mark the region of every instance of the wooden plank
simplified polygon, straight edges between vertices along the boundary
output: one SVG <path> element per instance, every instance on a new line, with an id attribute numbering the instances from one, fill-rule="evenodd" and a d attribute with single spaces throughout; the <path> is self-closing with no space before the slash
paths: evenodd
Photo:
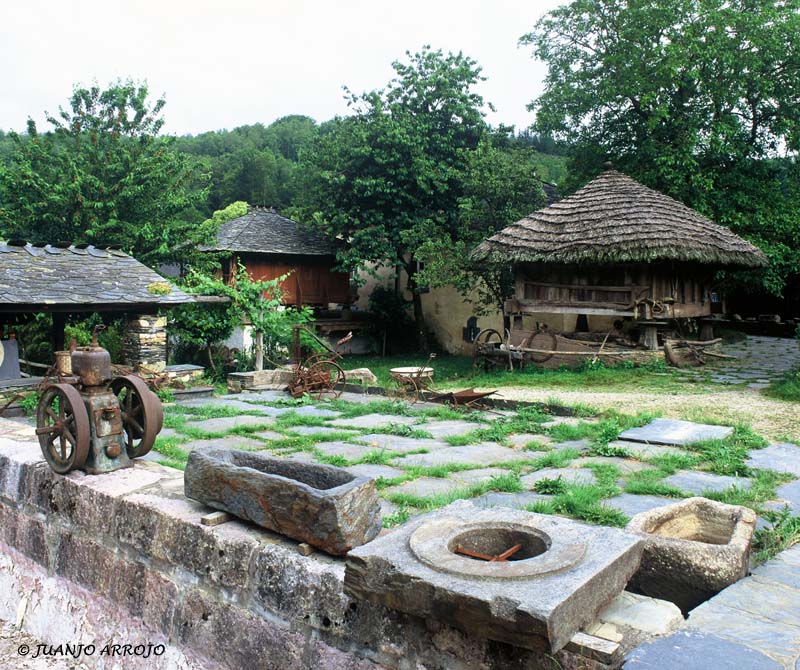
<path id="1" fill-rule="evenodd" d="M 225 511 L 216 511 L 206 514 L 200 518 L 201 524 L 212 527 L 231 521 L 233 517 Z"/>

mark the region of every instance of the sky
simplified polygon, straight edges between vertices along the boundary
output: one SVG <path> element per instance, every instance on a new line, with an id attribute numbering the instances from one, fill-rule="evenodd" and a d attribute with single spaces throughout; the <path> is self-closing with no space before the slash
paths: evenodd
<path id="1" fill-rule="evenodd" d="M 45 111 L 53 113 L 66 104 L 74 85 L 107 84 L 121 78 L 147 82 L 154 101 L 162 93 L 166 99 L 164 132 L 177 135 L 232 128 L 259 122 L 267 124 L 287 114 L 304 114 L 321 121 L 348 112 L 341 87 L 345 85 L 356 93 L 384 87 L 392 76 L 391 62 L 427 44 L 445 51 L 462 52 L 478 61 L 487 80 L 476 89 L 498 109 L 487 117 L 491 124 L 507 123 L 524 130 L 534 119 L 525 106 L 542 91 L 546 68 L 533 59 L 530 47 L 518 47 L 519 37 L 532 29 L 537 19 L 564 1 L 482 0 L 371 0 L 160 0 L 0 0 L 0 130 L 23 130 L 29 116 L 44 130 Z"/>

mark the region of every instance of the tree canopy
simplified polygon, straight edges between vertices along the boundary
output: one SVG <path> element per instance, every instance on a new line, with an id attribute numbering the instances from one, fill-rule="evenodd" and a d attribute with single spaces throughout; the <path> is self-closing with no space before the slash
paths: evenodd
<path id="1" fill-rule="evenodd" d="M 201 218 L 195 211 L 206 198 L 208 177 L 188 155 L 175 150 L 173 138 L 158 135 L 164 123 L 162 112 L 165 100 L 149 103 L 147 86 L 127 82 L 116 83 L 103 91 L 97 86 L 74 89 L 67 109 L 60 108 L 58 115 L 47 115 L 50 131 L 41 134 L 33 121 L 29 120 L 25 138 L 12 134 L 15 150 L 8 166 L 0 171 L 0 232 L 5 236 L 21 236 L 34 241 L 56 242 L 61 240 L 99 244 L 115 243 L 145 262 L 153 263 L 174 258 L 186 241 L 192 239 L 193 224 Z"/>
<path id="2" fill-rule="evenodd" d="M 331 235 L 348 240 L 348 247 L 339 257 L 344 267 L 355 268 L 370 262 L 391 264 L 406 270 L 413 299 L 420 346 L 424 346 L 424 322 L 417 275 L 426 250 L 454 248 L 456 242 L 462 250 L 472 241 L 468 233 L 507 223 L 484 210 L 492 205 L 476 196 L 472 207 L 465 202 L 475 190 L 475 177 L 482 161 L 497 159 L 483 112 L 488 106 L 474 88 L 482 80 L 480 66 L 464 54 L 443 53 L 426 47 L 416 54 L 406 53 L 408 62 L 393 62 L 396 75 L 384 89 L 357 95 L 347 92 L 354 115 L 330 121 L 307 151 L 301 153 L 305 185 L 298 215 L 312 221 Z M 540 197 L 541 189 L 534 185 L 533 189 Z"/>
<path id="3" fill-rule="evenodd" d="M 603 160 L 612 159 L 616 167 L 648 185 L 669 194 L 759 244 L 772 259 L 770 272 L 749 279 L 749 285 L 779 292 L 790 269 L 800 262 L 800 233 L 797 153 L 800 143 L 800 1 L 774 3 L 767 0 L 667 0 L 657 3 L 640 0 L 576 0 L 543 16 L 533 31 L 521 38 L 548 67 L 545 92 L 529 106 L 536 112 L 535 130 L 569 145 L 572 158 L 570 180 L 574 188 L 597 173 Z"/>

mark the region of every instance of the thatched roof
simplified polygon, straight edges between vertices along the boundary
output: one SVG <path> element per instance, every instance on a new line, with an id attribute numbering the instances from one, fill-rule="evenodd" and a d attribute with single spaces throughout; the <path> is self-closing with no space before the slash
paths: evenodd
<path id="1" fill-rule="evenodd" d="M 548 206 L 508 226 L 479 245 L 472 255 L 477 260 L 503 262 L 585 263 L 683 261 L 726 266 L 743 266 L 756 267 L 766 265 L 766 258 L 761 251 L 726 228 L 712 222 L 676 200 L 644 186 L 620 172 L 608 168 L 605 172 L 572 195 Z"/>
<path id="2" fill-rule="evenodd" d="M 316 230 L 281 215 L 272 208 L 250 207 L 245 215 L 225 222 L 220 226 L 215 244 L 200 248 L 205 251 L 224 251 L 258 253 L 284 255 L 324 256 L 335 256 L 338 249 L 337 242 L 323 235 Z"/>

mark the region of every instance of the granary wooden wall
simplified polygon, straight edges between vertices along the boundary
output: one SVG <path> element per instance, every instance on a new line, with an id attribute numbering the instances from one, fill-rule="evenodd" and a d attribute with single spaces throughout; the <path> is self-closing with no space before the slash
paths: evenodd
<path id="1" fill-rule="evenodd" d="M 515 298 L 506 302 L 507 313 L 553 313 L 645 317 L 644 304 L 637 314 L 634 308 L 636 301 L 655 301 L 658 305 L 649 316 L 656 318 L 681 318 L 709 316 L 712 310 L 710 297 L 714 271 L 699 264 L 613 264 L 601 265 L 533 264 L 517 264 L 515 271 Z"/>
<path id="2" fill-rule="evenodd" d="M 286 274 L 290 275 L 282 284 L 284 305 L 326 306 L 330 303 L 347 304 L 351 303 L 349 274 L 335 271 L 335 258 L 326 256 L 274 255 L 270 254 L 241 254 L 238 258 L 253 278 L 266 280 L 275 279 Z M 230 264 L 225 273 L 229 273 Z"/>

